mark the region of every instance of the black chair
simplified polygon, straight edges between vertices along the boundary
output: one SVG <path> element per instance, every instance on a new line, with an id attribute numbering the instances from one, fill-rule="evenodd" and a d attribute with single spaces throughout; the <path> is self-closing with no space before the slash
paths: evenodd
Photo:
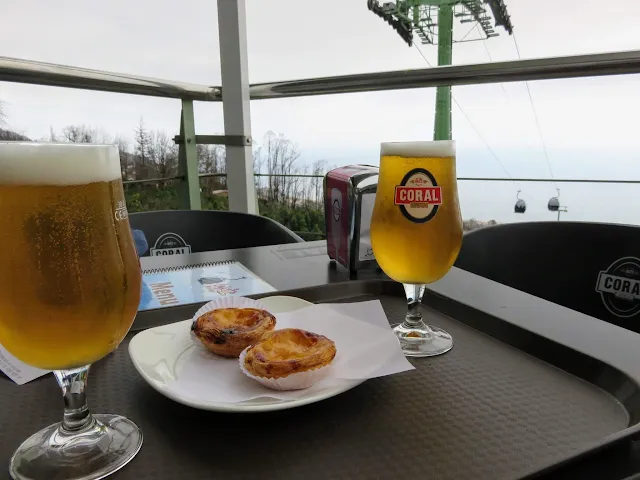
<path id="1" fill-rule="evenodd" d="M 131 227 L 143 231 L 150 247 L 144 256 L 179 254 L 273 245 L 301 242 L 304 240 L 276 221 L 262 216 L 234 212 L 185 210 L 169 210 L 134 213 L 129 215 Z"/>
<path id="2" fill-rule="evenodd" d="M 640 228 L 634 226 L 594 223 L 562 222 L 535 222 L 497 225 L 468 232 L 464 235 L 462 247 L 455 266 L 541 298 L 640 333 Z"/>

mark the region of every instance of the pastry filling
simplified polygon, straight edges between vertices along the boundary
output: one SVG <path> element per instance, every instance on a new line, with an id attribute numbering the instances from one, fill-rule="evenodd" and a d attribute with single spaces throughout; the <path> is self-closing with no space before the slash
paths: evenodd
<path id="1" fill-rule="evenodd" d="M 221 329 L 229 329 L 245 331 L 254 328 L 264 317 L 261 310 L 250 308 L 229 308 L 227 309 L 214 310 L 209 313 L 213 320 Z M 232 332 L 224 332 L 228 334 Z"/>
<path id="2" fill-rule="evenodd" d="M 302 359 L 316 353 L 321 349 L 322 343 L 318 341 L 323 337 L 313 333 L 300 330 L 282 330 L 274 332 L 269 338 L 259 344 L 256 348 L 256 358 L 260 361 L 281 361 Z"/>

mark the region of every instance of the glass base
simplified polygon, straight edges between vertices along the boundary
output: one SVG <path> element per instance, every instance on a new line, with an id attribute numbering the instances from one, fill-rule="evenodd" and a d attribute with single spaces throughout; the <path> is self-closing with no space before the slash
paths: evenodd
<path id="1" fill-rule="evenodd" d="M 12 478 L 16 480 L 64 479 L 69 480 L 95 480 L 104 478 L 126 465 L 139 451 L 143 440 L 142 431 L 131 421 L 119 415 L 98 414 L 93 416 L 94 420 L 90 426 L 78 432 L 65 432 L 60 430 L 60 424 L 54 424 L 35 434 L 22 443 L 11 459 L 9 470 Z"/>
<path id="2" fill-rule="evenodd" d="M 405 356 L 416 357 L 424 357 L 440 355 L 447 352 L 453 348 L 453 340 L 451 335 L 443 329 L 433 326 L 424 326 L 427 328 L 407 328 L 401 324 L 391 326 L 398 339 Z"/>

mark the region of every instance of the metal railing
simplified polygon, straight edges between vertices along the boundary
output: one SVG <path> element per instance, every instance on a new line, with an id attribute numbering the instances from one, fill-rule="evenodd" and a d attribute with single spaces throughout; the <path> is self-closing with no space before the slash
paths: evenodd
<path id="1" fill-rule="evenodd" d="M 620 52 L 453 66 L 306 79 L 249 85 L 250 98 L 256 100 L 288 97 L 432 87 L 444 85 L 465 85 L 532 80 L 541 80 L 640 73 L 640 51 Z M 180 122 L 179 164 L 178 175 L 172 177 L 125 181 L 126 184 L 149 183 L 178 179 L 183 186 L 180 190 L 183 208 L 200 209 L 199 178 L 227 176 L 222 173 L 198 173 L 196 142 L 203 138 L 215 136 L 196 136 L 192 101 L 224 101 L 224 90 L 220 87 L 178 82 L 4 57 L 0 57 L 0 81 L 34 84 L 181 99 L 182 103 Z M 489 178 L 459 177 L 459 181 L 493 181 L 602 183 L 635 184 L 640 180 L 614 180 L 515 178 Z M 250 145 L 250 138 L 236 135 L 227 142 L 227 146 Z M 247 187 L 247 182 L 243 185 L 234 185 L 230 179 L 229 191 Z M 210 141 L 224 142 L 224 135 Z M 314 175 L 292 175 L 310 177 Z"/>
<path id="2" fill-rule="evenodd" d="M 0 57 L 0 81 L 42 85 L 109 92 L 203 101 L 221 101 L 220 88 L 194 84 L 145 77 L 69 66 L 4 57 Z"/>
<path id="3" fill-rule="evenodd" d="M 421 69 L 371 73 L 259 84 L 251 85 L 249 90 L 251 99 L 263 99 L 330 94 L 378 91 L 445 86 L 455 86 L 537 80 L 559 79 L 640 73 L 640 51 L 620 52 L 511 61 L 436 67 Z"/>
<path id="4" fill-rule="evenodd" d="M 457 181 L 477 181 L 484 182 L 488 181 L 509 182 L 520 182 L 525 183 L 529 182 L 540 183 L 581 183 L 604 184 L 640 184 L 640 180 L 602 179 L 544 178 L 523 178 L 501 177 L 457 177 Z M 166 177 L 123 181 L 125 185 L 132 184 L 155 183 L 173 180 L 184 180 L 183 176 Z M 257 173 L 253 176 L 260 177 L 267 177 L 274 176 L 292 178 L 324 178 L 324 175 L 308 174 L 267 174 Z M 199 178 L 226 177 L 226 173 L 202 173 L 198 175 Z"/>
<path id="5" fill-rule="evenodd" d="M 249 93 L 252 100 L 319 95 L 449 86 L 602 76 L 640 73 L 640 50 L 632 51 L 544 58 L 477 64 L 447 66 L 419 69 L 369 73 L 274 82 L 250 85 Z M 201 85 L 75 67 L 4 57 L 0 57 L 0 81 L 43 85 L 202 101 L 223 101 L 222 87 Z"/>

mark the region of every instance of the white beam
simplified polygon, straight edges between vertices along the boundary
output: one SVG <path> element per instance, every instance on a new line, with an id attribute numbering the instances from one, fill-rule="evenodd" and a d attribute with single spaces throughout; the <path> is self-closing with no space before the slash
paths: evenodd
<path id="1" fill-rule="evenodd" d="M 225 135 L 239 135 L 251 137 L 249 87 L 246 24 L 245 0 L 217 0 L 223 106 Z M 229 203 L 229 210 L 257 214 L 257 200 L 253 172 L 252 146 L 226 146 L 226 163 Z"/>

